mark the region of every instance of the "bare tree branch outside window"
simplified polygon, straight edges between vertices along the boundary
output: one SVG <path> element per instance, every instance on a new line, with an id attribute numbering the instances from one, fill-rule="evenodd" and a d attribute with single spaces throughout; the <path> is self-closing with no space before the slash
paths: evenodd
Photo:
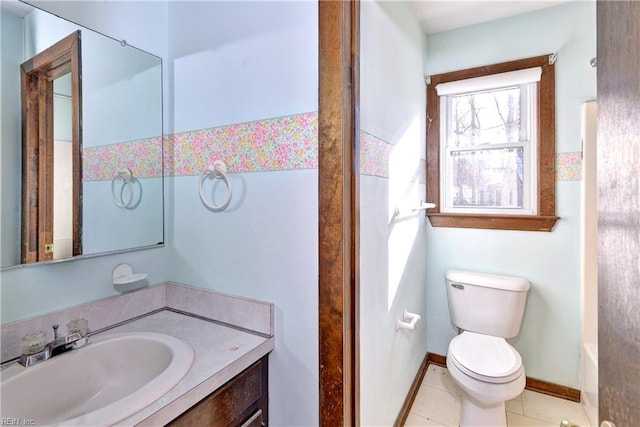
<path id="1" fill-rule="evenodd" d="M 453 207 L 498 207 L 521 208 L 523 203 L 523 149 L 517 146 L 511 147 L 496 147 L 497 144 L 519 143 L 522 133 L 521 128 L 522 124 L 520 107 L 521 87 L 512 87 L 489 91 L 452 96 L 452 132 L 455 137 L 451 153 L 453 180 Z"/>

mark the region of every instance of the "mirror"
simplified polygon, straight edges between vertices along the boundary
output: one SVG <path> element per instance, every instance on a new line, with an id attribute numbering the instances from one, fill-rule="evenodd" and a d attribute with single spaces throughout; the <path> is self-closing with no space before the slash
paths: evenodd
<path id="1" fill-rule="evenodd" d="M 160 58 L 36 8 L 17 2 L 1 2 L 2 121 L 0 147 L 1 200 L 0 267 L 5 268 L 27 263 L 75 258 L 163 244 L 162 67 Z M 43 68 L 41 57 L 51 60 L 51 56 L 42 53 L 76 34 L 79 49 L 77 89 L 74 85 L 74 71 L 63 67 Z M 21 92 L 21 72 L 26 64 L 35 64 L 34 69 L 45 70 L 47 84 L 42 84 L 45 102 L 38 101 L 38 108 L 23 111 L 25 95 Z M 39 144 L 35 150 L 39 164 L 49 164 L 32 178 L 33 148 L 23 148 L 23 138 L 28 139 L 30 118 L 38 132 Z M 29 247 L 43 255 L 25 257 L 25 247 Z M 51 161 L 44 162 L 45 147 L 49 147 Z"/>

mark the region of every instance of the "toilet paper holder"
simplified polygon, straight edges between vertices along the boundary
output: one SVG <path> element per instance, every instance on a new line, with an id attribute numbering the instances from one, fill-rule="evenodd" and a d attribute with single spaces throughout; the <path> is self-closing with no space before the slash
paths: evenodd
<path id="1" fill-rule="evenodd" d="M 397 319 L 396 322 L 396 330 L 405 329 L 414 330 L 416 324 L 422 317 L 418 314 L 409 312 L 405 309 L 403 312 L 403 320 Z"/>

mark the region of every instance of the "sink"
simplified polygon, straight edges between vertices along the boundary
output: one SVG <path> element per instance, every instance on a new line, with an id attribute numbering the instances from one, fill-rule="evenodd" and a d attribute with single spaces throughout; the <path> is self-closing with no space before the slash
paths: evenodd
<path id="1" fill-rule="evenodd" d="M 181 380 L 190 368 L 194 357 L 194 352 L 190 345 L 172 336 L 155 333 L 138 332 L 134 333 L 108 334 L 92 337 L 92 343 L 82 348 L 68 352 L 26 369 L 17 363 L 3 369 L 0 387 L 0 409 L 3 419 L 15 419 L 35 425 L 111 425 L 132 415 L 160 398 Z"/>

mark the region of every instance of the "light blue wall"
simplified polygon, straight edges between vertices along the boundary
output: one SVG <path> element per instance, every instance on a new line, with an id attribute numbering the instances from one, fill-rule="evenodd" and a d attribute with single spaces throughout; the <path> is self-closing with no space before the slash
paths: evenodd
<path id="1" fill-rule="evenodd" d="M 275 349 L 270 356 L 270 423 L 274 425 L 304 426 L 318 424 L 318 257 L 317 238 L 318 218 L 317 169 L 270 172 L 229 173 L 234 196 L 226 211 L 215 213 L 206 209 L 198 197 L 198 176 L 180 176 L 169 179 L 171 229 L 169 233 L 171 271 L 167 279 L 222 292 L 266 300 L 275 303 Z M 317 111 L 318 29 L 317 2 L 170 2 L 169 7 L 169 54 L 173 77 L 173 129 L 175 133 L 301 113 Z"/>
<path id="2" fill-rule="evenodd" d="M 317 2 L 311 2 L 233 1 L 201 2 L 176 1 L 170 3 L 170 45 L 173 70 L 175 74 L 173 110 L 175 117 L 174 133 L 314 111 L 317 111 Z"/>
<path id="3" fill-rule="evenodd" d="M 396 319 L 402 319 L 404 310 L 419 314 L 425 320 L 426 310 L 425 272 L 426 244 L 425 221 L 423 211 L 403 219 L 393 219 L 395 205 L 414 206 L 424 199 L 425 185 L 414 181 L 424 170 L 425 131 L 425 89 L 423 69 L 425 38 L 409 2 L 361 2 L 361 130 L 389 144 L 390 157 L 383 160 L 389 169 L 389 176 L 384 177 L 361 174 L 360 199 L 360 406 L 362 426 L 393 425 L 426 352 L 427 330 L 425 321 L 419 322 L 413 331 L 395 329 Z M 370 149 L 361 143 L 361 151 Z"/>
<path id="4" fill-rule="evenodd" d="M 83 148 L 91 147 L 152 137 L 160 136 L 162 129 L 161 119 L 157 112 L 162 108 L 162 91 L 157 87 L 161 78 L 160 61 L 158 57 L 146 54 L 131 46 L 121 46 L 121 42 L 93 31 L 87 30 L 75 24 L 43 11 L 36 9 L 24 17 L 25 49 L 24 58 L 29 58 L 77 30 L 81 30 L 81 44 L 83 132 Z"/>
<path id="5" fill-rule="evenodd" d="M 161 136 L 162 132 L 162 117 L 159 113 L 162 109 L 162 93 L 160 86 L 162 80 L 160 59 L 142 52 L 131 46 L 123 47 L 116 41 L 107 38 L 94 36 L 89 32 L 83 36 L 83 85 L 82 89 L 83 115 L 83 149 Z"/>
<path id="6" fill-rule="evenodd" d="M 111 191 L 111 180 L 88 181 L 83 183 L 83 252 L 88 253 L 98 253 L 124 249 L 133 247 L 152 246 L 163 242 L 163 212 L 160 208 L 159 200 L 163 191 L 163 177 L 135 179 L 132 182 L 133 194 L 131 201 L 131 209 L 123 209 L 115 205 Z M 125 187 L 122 196 L 125 202 L 129 200 L 129 189 L 119 180 L 120 185 Z"/>
<path id="7" fill-rule="evenodd" d="M 31 0 L 30 4 L 115 39 L 124 40 L 129 44 L 164 59 L 163 66 L 163 99 L 164 127 L 166 132 L 170 122 L 169 107 L 171 100 L 166 91 L 169 86 L 171 75 L 166 63 L 168 44 L 168 1 L 107 1 L 103 2 L 81 1 Z"/>
<path id="8" fill-rule="evenodd" d="M 2 324 L 9 323 L 82 304 L 118 294 L 114 289 L 112 281 L 112 269 L 120 263 L 130 263 L 136 272 L 149 272 L 148 283 L 160 283 L 167 279 L 167 270 L 165 258 L 166 248 L 157 248 L 126 253 L 51 264 L 20 267 L 0 272 L 2 309 Z"/>
<path id="9" fill-rule="evenodd" d="M 522 356 L 527 376 L 579 389 L 580 327 L 580 181 L 558 181 L 556 185 L 556 213 L 561 218 L 551 233 L 437 228 L 428 227 L 427 270 L 427 302 L 428 348 L 430 352 L 446 355 L 448 343 L 456 332 L 449 319 L 443 273 L 448 267 L 524 277 L 532 282 L 521 332 L 512 342 Z M 515 17 L 428 37 L 427 74 L 433 74 L 557 52 L 556 73 L 556 152 L 581 151 L 581 103 L 596 96 L 596 72 L 588 63 L 596 54 L 595 2 L 572 2 L 567 4 Z"/>
<path id="10" fill-rule="evenodd" d="M 2 105 L 0 120 L 0 193 L 0 237 L 2 235 L 0 251 L 0 265 L 14 265 L 20 262 L 20 246 L 21 186 L 15 184 L 21 181 L 20 167 L 21 161 L 20 79 L 19 66 L 23 62 L 22 49 L 23 43 L 22 20 L 12 14 L 3 11 L 0 15 L 2 20 L 0 24 L 1 36 L 1 44 L 0 51 L 2 68 L 0 76 L 0 93 Z"/>
<path id="11" fill-rule="evenodd" d="M 28 2 L 37 7 L 55 14 L 76 23 L 118 40 L 125 40 L 130 44 L 160 57 L 166 57 L 168 36 L 167 27 L 168 19 L 167 2 L 161 1 L 148 2 L 140 1 L 122 2 L 116 1 L 94 2 L 81 1 L 33 0 Z"/>
<path id="12" fill-rule="evenodd" d="M 4 324 L 95 300 L 116 294 L 111 281 L 112 270 L 118 263 L 129 262 L 136 271 L 149 273 L 148 281 L 152 283 L 161 282 L 167 279 L 168 266 L 166 260 L 167 248 L 129 252 L 125 254 L 113 255 L 42 265 L 24 266 L 0 272 L 1 323 Z M 64 2 L 46 1 L 38 4 L 43 8 L 114 37 L 127 39 L 130 43 L 159 56 L 166 57 L 167 43 L 167 4 L 159 2 Z M 5 178 L 4 174 L 2 178 L 3 212 L 4 216 Z M 5 181 L 15 183 L 19 177 Z M 22 56 L 22 45 L 19 50 Z M 3 115 L 3 131 L 5 126 Z"/>

